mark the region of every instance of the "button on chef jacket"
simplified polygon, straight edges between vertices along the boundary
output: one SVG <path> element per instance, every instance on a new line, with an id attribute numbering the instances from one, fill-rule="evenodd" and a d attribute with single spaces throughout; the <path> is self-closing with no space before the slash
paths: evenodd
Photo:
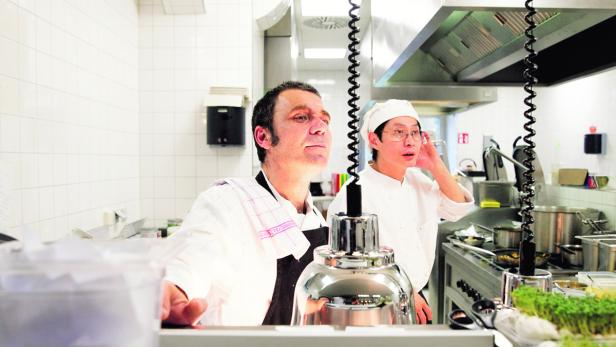
<path id="1" fill-rule="evenodd" d="M 165 278 L 182 288 L 189 298 L 206 298 L 209 307 L 200 322 L 206 325 L 261 325 L 270 305 L 277 275 L 277 259 L 275 254 L 271 254 L 264 248 L 243 209 L 241 201 L 232 187 L 227 184 L 212 187 L 200 194 L 183 222 L 180 233 L 191 232 L 188 248 L 170 262 L 167 267 L 167 274 Z M 311 230 L 326 225 L 326 221 L 314 206 L 309 192 L 306 201 L 306 214 L 298 213 L 292 203 L 280 195 L 268 180 L 267 182 L 272 192 L 301 230 Z"/>
<path id="2" fill-rule="evenodd" d="M 451 200 L 440 192 L 438 184 L 416 168 L 408 168 L 402 183 L 397 180 L 378 172 L 368 165 L 366 169 L 362 170 L 359 174 L 362 191 L 362 209 L 364 213 L 378 214 L 379 237 L 380 245 L 389 247 L 394 250 L 396 263 L 400 265 L 409 277 L 415 291 L 419 291 L 427 284 L 435 257 L 438 224 L 441 218 L 451 221 L 456 221 L 465 215 L 473 206 L 473 199 L 469 192 L 462 187 L 466 202 L 458 203 Z M 331 228 L 331 216 L 339 212 L 346 212 L 346 188 L 342 188 L 328 209 L 328 221 Z"/>

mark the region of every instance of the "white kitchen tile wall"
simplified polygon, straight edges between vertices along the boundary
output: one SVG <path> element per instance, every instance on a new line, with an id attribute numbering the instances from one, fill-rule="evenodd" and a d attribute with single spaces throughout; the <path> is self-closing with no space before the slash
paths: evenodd
<path id="1" fill-rule="evenodd" d="M 0 0 L 0 119 L 0 171 L 8 208 L 0 210 L 0 227 L 8 228 L 9 233 L 19 237 L 22 226 L 39 233 L 44 241 L 59 238 L 75 227 L 91 228 L 101 224 L 100 210 L 104 207 L 126 207 L 130 216 L 139 216 L 139 154 L 138 33 L 138 9 L 134 1 L 20 0 Z"/>
<path id="2" fill-rule="evenodd" d="M 248 0 L 229 1 L 221 0 L 207 0 L 206 13 L 197 15 L 165 15 L 160 0 L 140 0 L 139 5 L 139 79 L 140 129 L 141 204 L 143 215 L 152 217 L 151 224 L 158 226 L 165 225 L 167 218 L 183 218 L 200 192 L 206 189 L 217 178 L 228 176 L 247 176 L 252 174 L 252 145 L 250 131 L 251 106 L 246 110 L 246 146 L 238 148 L 228 147 L 224 148 L 207 145 L 201 105 L 211 86 L 235 86 L 253 88 L 253 36 L 252 2 Z"/>
<path id="3" fill-rule="evenodd" d="M 556 86 L 537 88 L 538 97 L 534 100 L 538 108 L 535 114 L 537 121 L 534 127 L 537 132 L 535 139 L 539 159 L 547 180 L 551 178 L 550 172 L 553 165 L 560 163 L 561 167 L 582 167 L 600 175 L 607 175 L 616 181 L 616 143 L 608 139 L 616 135 L 616 123 L 612 117 L 616 112 L 616 69 L 612 68 L 603 72 L 578 79 Z M 470 133 L 469 144 L 457 144 L 457 159 L 471 157 L 481 166 L 482 134 L 493 135 L 505 152 L 511 154 L 512 144 L 515 138 L 524 133 L 522 126 L 524 122 L 523 113 L 525 106 L 522 101 L 526 95 L 521 87 L 498 87 L 498 102 L 459 113 L 455 118 L 458 131 Z M 606 154 L 601 155 L 583 154 L 584 136 L 592 125 L 597 126 L 597 132 L 606 133 L 608 138 Z M 514 176 L 512 164 L 505 164 L 508 169 L 508 177 L 513 180 Z"/>
<path id="4" fill-rule="evenodd" d="M 616 112 L 616 69 L 612 69 L 552 87 L 537 88 L 538 95 L 535 102 L 538 108 L 535 114 L 537 121 L 534 127 L 537 132 L 535 139 L 539 159 L 547 182 L 551 182 L 551 173 L 553 166 L 586 168 L 599 175 L 606 175 L 610 177 L 610 185 L 612 189 L 616 188 L 616 145 L 610 138 L 616 137 L 616 123 L 612 117 Z M 524 132 L 522 131 L 524 105 L 522 101 L 526 94 L 520 88 L 502 87 L 498 89 L 498 101 L 494 103 L 458 114 L 455 118 L 458 131 L 470 133 L 469 144 L 457 144 L 457 160 L 468 157 L 472 158 L 481 166 L 482 134 L 492 134 L 505 152 L 511 154 L 513 140 Z M 553 186 L 548 191 L 552 203 L 575 207 L 591 207 L 605 212 L 611 228 L 616 228 L 616 191 L 603 190 L 599 191 L 576 188 Z M 602 155 L 592 155 L 583 153 L 584 134 L 588 133 L 591 125 L 596 126 L 598 132 L 607 134 L 607 144 L 606 153 Z M 515 180 L 512 166 L 506 162 L 509 180 Z"/>

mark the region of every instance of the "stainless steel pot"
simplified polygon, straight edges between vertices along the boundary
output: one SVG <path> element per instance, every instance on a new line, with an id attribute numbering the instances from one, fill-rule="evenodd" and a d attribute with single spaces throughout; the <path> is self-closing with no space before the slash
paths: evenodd
<path id="1" fill-rule="evenodd" d="M 581 241 L 583 249 L 583 271 L 597 271 L 599 268 L 599 242 L 604 241 L 602 240 L 616 239 L 616 234 L 603 234 L 599 235 L 592 235 L 576 236 L 576 239 L 582 240 Z"/>
<path id="2" fill-rule="evenodd" d="M 577 266 L 575 267 L 583 266 L 584 261 L 583 252 L 583 245 L 572 245 L 566 244 L 568 245 L 561 245 L 558 247 L 562 250 L 561 254 L 563 262 L 572 266 Z"/>
<path id="3" fill-rule="evenodd" d="M 498 201 L 502 207 L 511 206 L 514 199 L 514 182 L 498 181 L 482 181 L 473 183 L 473 193 L 476 204 L 479 205 L 481 201 L 490 200 Z"/>
<path id="4" fill-rule="evenodd" d="M 591 233 L 591 228 L 589 220 L 596 222 L 599 220 L 600 211 L 588 208 L 580 208 L 557 206 L 536 206 L 532 214 L 535 220 L 534 224 L 530 226 L 534 233 L 537 251 L 549 252 L 551 253 L 560 254 L 560 250 L 554 245 L 574 244 L 575 236 L 582 235 L 586 235 Z"/>
<path id="5" fill-rule="evenodd" d="M 510 226 L 497 226 L 493 228 L 493 241 L 495 246 L 501 248 L 518 248 L 522 237 L 522 232 L 521 228 Z"/>

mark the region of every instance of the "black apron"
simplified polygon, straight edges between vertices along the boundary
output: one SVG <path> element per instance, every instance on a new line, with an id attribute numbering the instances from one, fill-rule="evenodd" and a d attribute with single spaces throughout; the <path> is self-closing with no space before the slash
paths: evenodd
<path id="1" fill-rule="evenodd" d="M 328 226 L 322 226 L 319 228 L 302 231 L 310 243 L 310 247 L 306 252 L 299 260 L 295 259 L 293 255 L 289 255 L 283 258 L 277 260 L 277 276 L 271 302 L 262 324 L 265 325 L 290 325 L 292 316 L 294 294 L 296 282 L 304 269 L 313 259 L 313 252 L 316 247 L 327 244 L 328 238 Z M 263 172 L 260 172 L 255 178 L 258 183 L 275 197 L 266 181 Z"/>

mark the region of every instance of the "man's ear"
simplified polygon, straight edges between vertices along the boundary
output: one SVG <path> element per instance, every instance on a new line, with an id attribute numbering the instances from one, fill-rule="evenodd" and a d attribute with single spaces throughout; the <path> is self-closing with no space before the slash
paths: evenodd
<path id="1" fill-rule="evenodd" d="M 271 134 L 269 130 L 261 126 L 256 126 L 254 132 L 254 138 L 256 143 L 261 147 L 266 150 L 271 148 L 272 146 L 272 138 Z"/>
<path id="2" fill-rule="evenodd" d="M 373 132 L 369 132 L 368 134 L 368 138 L 370 146 L 370 147 L 374 149 L 379 150 L 382 144 L 381 140 L 378 138 L 377 134 Z"/>

